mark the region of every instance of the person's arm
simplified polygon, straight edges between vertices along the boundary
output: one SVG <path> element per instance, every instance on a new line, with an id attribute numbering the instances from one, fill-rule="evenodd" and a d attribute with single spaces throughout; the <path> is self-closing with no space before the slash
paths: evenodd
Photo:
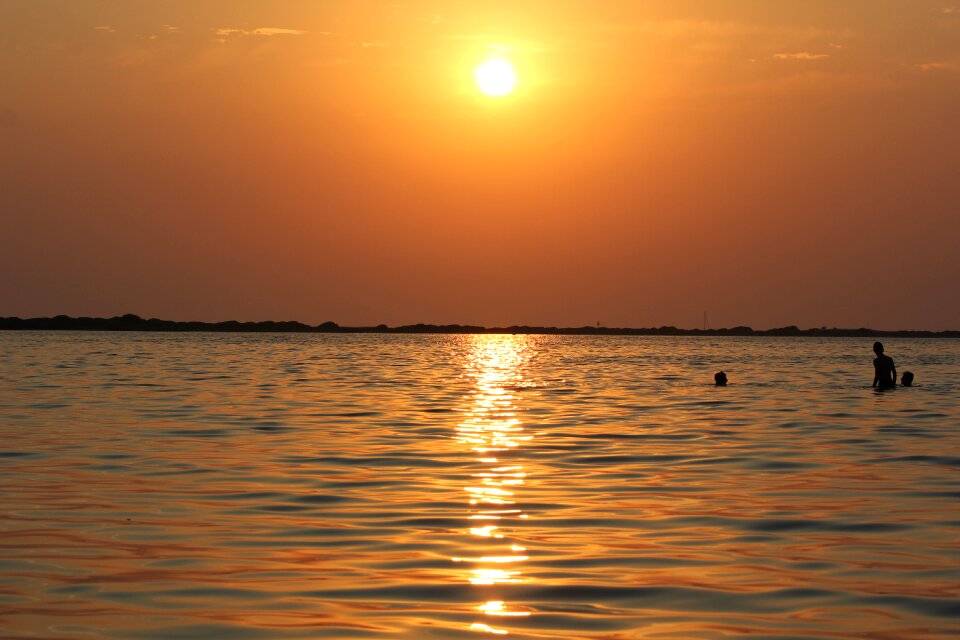
<path id="1" fill-rule="evenodd" d="M 894 384 L 896 384 L 898 379 L 897 377 L 897 373 L 895 365 L 892 359 L 891 359 L 890 363 L 892 372 L 892 379 Z"/>
<path id="2" fill-rule="evenodd" d="M 872 385 L 872 387 L 877 387 L 879 380 L 879 374 L 878 359 L 874 359 L 874 365 L 875 373 Z"/>

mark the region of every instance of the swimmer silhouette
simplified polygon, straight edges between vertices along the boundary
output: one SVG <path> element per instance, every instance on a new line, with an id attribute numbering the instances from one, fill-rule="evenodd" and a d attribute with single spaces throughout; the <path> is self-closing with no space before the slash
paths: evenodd
<path id="1" fill-rule="evenodd" d="M 901 386 L 908 387 L 912 386 L 914 378 L 914 374 L 910 371 L 906 371 L 902 374 L 901 381 Z"/>
<path id="2" fill-rule="evenodd" d="M 727 386 L 727 378 L 726 374 L 722 371 L 715 373 L 714 378 L 716 386 Z"/>
<path id="3" fill-rule="evenodd" d="M 895 388 L 897 375 L 895 365 L 893 359 L 885 355 L 882 343 L 878 341 L 874 343 L 873 350 L 877 356 L 873 362 L 875 370 L 875 375 L 872 386 L 879 389 L 891 389 Z"/>

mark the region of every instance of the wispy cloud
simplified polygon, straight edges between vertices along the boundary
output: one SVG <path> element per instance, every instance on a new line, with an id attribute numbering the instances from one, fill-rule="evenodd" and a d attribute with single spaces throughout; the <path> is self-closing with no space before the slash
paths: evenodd
<path id="1" fill-rule="evenodd" d="M 288 35 L 304 35 L 308 31 L 286 28 L 263 27 L 250 30 L 235 28 L 219 28 L 215 30 L 215 34 L 222 38 L 233 36 L 265 36 Z"/>
<path id="2" fill-rule="evenodd" d="M 266 36 L 281 35 L 304 35 L 308 31 L 283 28 L 259 28 L 252 31 L 253 35 L 262 35 Z"/>
<path id="3" fill-rule="evenodd" d="M 859 35 L 850 28 L 835 29 L 812 26 L 794 26 L 772 25 L 746 21 L 682 20 L 652 20 L 629 24 L 597 23 L 590 27 L 599 38 L 596 46 L 607 47 L 613 37 L 628 37 L 648 44 L 664 62 L 675 63 L 690 68 L 716 68 L 720 65 L 743 60 L 773 60 L 807 62 L 831 58 L 833 51 L 851 47 Z"/>
<path id="4" fill-rule="evenodd" d="M 381 41 L 365 41 L 360 44 L 364 48 L 384 48 L 389 46 L 391 42 Z"/>
<path id="5" fill-rule="evenodd" d="M 807 52 L 806 50 L 801 52 L 789 53 L 780 53 L 774 54 L 773 58 L 780 60 L 796 60 L 809 61 L 830 58 L 829 54 Z"/>
<path id="6" fill-rule="evenodd" d="M 488 33 L 477 33 L 473 34 L 449 34 L 442 37 L 446 40 L 483 44 L 491 53 L 503 54 L 518 53 L 540 54 L 554 52 L 560 49 L 556 46 L 545 42 L 529 40 L 528 41 L 514 40 L 508 45 L 501 42 L 502 36 Z"/>
<path id="7" fill-rule="evenodd" d="M 106 25 L 93 26 L 93 30 L 105 33 L 116 33 L 117 30 L 114 27 Z"/>
<path id="8" fill-rule="evenodd" d="M 920 63 L 913 66 L 925 72 L 938 71 L 949 71 L 960 70 L 960 65 L 950 62 L 931 62 L 927 63 Z"/>
<path id="9" fill-rule="evenodd" d="M 592 26 L 593 30 L 599 33 L 615 33 L 638 34 L 652 37 L 701 39 L 709 37 L 714 38 L 727 38 L 764 37 L 771 39 L 794 41 L 813 41 L 831 38 L 835 42 L 852 36 L 853 32 L 847 29 L 840 30 L 811 27 L 774 27 L 762 24 L 733 21 L 693 20 L 651 20 L 631 24 L 611 23 L 597 23 Z"/>

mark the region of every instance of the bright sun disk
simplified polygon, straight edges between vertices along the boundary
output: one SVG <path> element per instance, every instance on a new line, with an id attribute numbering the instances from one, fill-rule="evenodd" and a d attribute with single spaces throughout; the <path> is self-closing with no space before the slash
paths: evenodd
<path id="1" fill-rule="evenodd" d="M 517 82 L 516 74 L 512 65 L 508 61 L 501 58 L 496 58 L 485 61 L 475 69 L 475 80 L 481 92 L 486 95 L 495 97 L 504 96 L 512 92 Z"/>

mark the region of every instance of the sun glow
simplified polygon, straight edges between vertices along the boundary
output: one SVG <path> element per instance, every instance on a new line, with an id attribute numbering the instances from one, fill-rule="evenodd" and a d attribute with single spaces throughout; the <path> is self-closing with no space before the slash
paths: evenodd
<path id="1" fill-rule="evenodd" d="M 475 79 L 478 87 L 483 94 L 493 97 L 501 97 L 512 93 L 517 82 L 516 73 L 511 63 L 502 58 L 493 58 L 484 62 L 475 69 Z"/>

